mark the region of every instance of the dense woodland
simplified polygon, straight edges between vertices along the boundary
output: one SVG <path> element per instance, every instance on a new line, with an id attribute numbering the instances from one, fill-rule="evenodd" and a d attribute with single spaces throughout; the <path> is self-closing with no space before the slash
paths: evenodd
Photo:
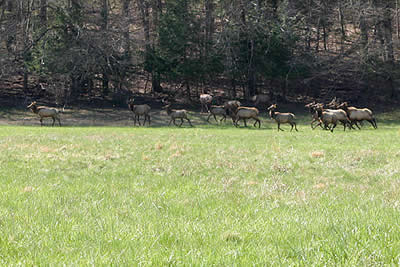
<path id="1" fill-rule="evenodd" d="M 115 104 L 126 104 L 126 100 L 132 93 L 149 95 L 154 97 L 164 94 L 189 100 L 196 100 L 201 92 L 212 92 L 225 98 L 249 99 L 256 94 L 267 94 L 279 101 L 294 101 L 312 97 L 324 100 L 337 96 L 345 100 L 356 102 L 394 102 L 399 99 L 400 71 L 398 64 L 400 29 L 399 0 L 160 0 L 0 0 L 0 95 L 19 99 L 45 97 L 59 105 L 70 104 L 79 99 L 107 99 Z"/>

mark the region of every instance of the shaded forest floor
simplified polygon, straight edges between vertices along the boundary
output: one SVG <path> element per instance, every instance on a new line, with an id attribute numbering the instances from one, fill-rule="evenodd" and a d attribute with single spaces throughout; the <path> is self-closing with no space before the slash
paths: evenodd
<path id="1" fill-rule="evenodd" d="M 125 127 L 134 126 L 133 115 L 131 111 L 127 109 L 117 108 L 104 108 L 102 109 L 96 108 L 84 109 L 67 109 L 60 114 L 62 125 L 65 126 L 102 126 Z M 16 109 L 0 109 L 0 125 L 40 126 L 40 124 L 38 115 L 34 114 L 29 110 Z M 153 109 L 150 113 L 151 119 L 151 127 L 167 126 L 170 119 L 165 110 L 159 109 Z M 203 125 L 208 125 L 207 121 L 208 113 L 202 113 L 197 110 L 189 110 L 189 117 L 194 126 Z M 264 125 L 261 126 L 270 128 L 269 124 L 272 123 L 265 112 L 261 115 Z M 221 126 L 232 126 L 231 119 L 228 117 L 226 121 L 221 124 Z M 51 119 L 44 119 L 45 126 L 51 125 L 52 121 Z M 211 116 L 210 121 L 212 125 L 218 125 Z M 190 127 L 185 121 L 182 127 Z M 141 123 L 143 122 L 143 117 L 140 117 Z M 176 123 L 180 123 L 178 119 Z M 251 121 L 248 125 L 252 125 Z M 303 116 L 307 115 L 305 112 Z M 217 117 L 219 120 L 221 117 Z"/>
<path id="2" fill-rule="evenodd" d="M 134 125 L 132 113 L 128 109 L 125 103 L 128 97 L 124 97 L 119 103 L 115 104 L 110 98 L 106 98 L 90 96 L 82 96 L 72 103 L 69 103 L 61 113 L 61 119 L 63 126 L 107 126 L 128 127 Z M 55 108 L 54 97 L 46 91 L 35 87 L 34 81 L 30 81 L 29 92 L 24 92 L 21 78 L 14 78 L 6 82 L 0 82 L 0 125 L 17 125 L 36 126 L 40 125 L 38 116 L 25 108 L 31 101 L 35 100 L 41 105 L 47 105 Z M 151 116 L 151 127 L 167 126 L 170 118 L 162 108 L 163 104 L 160 100 L 168 95 L 166 94 L 153 96 L 148 94 L 144 94 L 140 90 L 135 94 L 132 92 L 137 104 L 148 104 L 152 107 Z M 368 98 L 366 106 L 374 111 L 378 119 L 378 123 L 383 120 L 389 123 L 400 123 L 400 106 L 395 101 L 383 103 L 376 99 Z M 287 104 L 278 103 L 280 112 L 291 112 L 295 113 L 300 124 L 308 125 L 310 121 L 310 115 L 304 105 L 314 100 L 323 102 L 323 99 L 316 99 L 301 95 L 294 97 L 290 97 Z M 194 125 L 209 125 L 206 120 L 209 114 L 200 112 L 200 105 L 197 99 L 193 99 L 190 103 L 183 99 L 177 99 L 172 108 L 183 108 L 189 110 L 189 117 L 192 121 Z M 258 106 L 262 123 L 262 128 L 276 128 L 275 123 L 271 121 L 266 111 L 267 104 L 262 106 Z M 220 125 L 224 127 L 230 127 L 233 125 L 229 117 L 226 122 Z M 254 106 L 254 102 L 247 102 L 240 98 L 243 106 Z M 51 119 L 45 119 L 45 125 L 51 125 Z M 210 118 L 211 125 L 217 124 L 213 118 Z M 187 122 L 182 125 L 187 128 Z M 63 108 L 56 107 L 60 110 Z"/>

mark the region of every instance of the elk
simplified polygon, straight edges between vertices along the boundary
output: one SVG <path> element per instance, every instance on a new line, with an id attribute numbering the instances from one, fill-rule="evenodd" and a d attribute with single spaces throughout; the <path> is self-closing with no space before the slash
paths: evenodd
<path id="1" fill-rule="evenodd" d="M 143 126 L 144 126 L 146 122 L 147 119 L 148 121 L 148 125 L 150 125 L 150 117 L 149 113 L 151 109 L 149 105 L 145 104 L 139 105 L 134 105 L 134 99 L 130 99 L 128 102 L 128 106 L 129 108 L 133 113 L 134 121 L 134 125 L 136 125 L 136 121 L 138 121 L 139 126 L 141 126 L 140 120 L 140 116 L 144 115 L 144 119 Z"/>
<path id="2" fill-rule="evenodd" d="M 200 94 L 201 111 L 202 112 L 204 112 L 204 107 L 207 113 L 209 110 L 209 104 L 210 106 L 213 98 L 211 94 Z"/>
<path id="3" fill-rule="evenodd" d="M 344 129 L 344 132 L 346 129 L 346 125 L 350 125 L 349 126 L 350 129 L 354 129 L 346 111 L 339 107 L 339 106 L 336 101 L 336 98 L 334 98 L 327 106 L 336 109 L 324 109 L 324 111 L 334 113 L 336 116 L 338 121 L 343 125 Z M 321 103 L 316 104 L 318 105 L 322 105 L 323 108 L 323 104 Z"/>
<path id="4" fill-rule="evenodd" d="M 280 124 L 283 123 L 287 123 L 291 125 L 291 131 L 293 130 L 293 126 L 297 132 L 298 131 L 297 128 L 295 120 L 296 118 L 294 114 L 292 113 L 283 113 L 277 112 L 274 110 L 278 107 L 277 106 L 276 104 L 273 104 L 268 108 L 267 109 L 269 112 L 270 117 L 276 121 L 278 125 L 278 130 L 284 131 L 284 130 L 280 128 Z"/>
<path id="5" fill-rule="evenodd" d="M 271 99 L 269 95 L 265 94 L 258 94 L 260 95 L 255 95 L 250 99 L 254 102 L 254 106 L 258 107 L 261 103 L 261 105 L 269 103 Z"/>
<path id="6" fill-rule="evenodd" d="M 246 120 L 251 118 L 255 120 L 255 122 L 253 126 L 256 127 L 257 121 L 260 129 L 261 122 L 259 118 L 258 117 L 259 111 L 257 108 L 251 107 L 238 107 L 232 118 L 236 127 L 238 127 L 238 124 L 239 120 L 243 119 L 245 127 L 247 127 Z"/>
<path id="7" fill-rule="evenodd" d="M 171 109 L 171 104 L 168 103 L 167 105 L 162 108 L 165 109 L 167 113 L 171 118 L 168 125 L 169 127 L 172 121 L 176 127 L 177 125 L 175 120 L 180 118 L 181 122 L 179 126 L 180 127 L 181 127 L 183 123 L 183 119 L 187 120 L 192 128 L 193 126 L 191 123 L 191 122 L 187 116 L 187 111 L 183 109 L 179 110 L 173 109 Z"/>
<path id="8" fill-rule="evenodd" d="M 218 115 L 222 116 L 222 117 L 220 121 L 221 123 L 223 120 L 226 121 L 226 111 L 224 107 L 225 106 L 216 106 L 212 105 L 209 111 L 210 113 L 207 119 L 207 123 L 212 115 L 217 123 L 218 123 L 218 121 L 216 117 Z"/>
<path id="9" fill-rule="evenodd" d="M 364 120 L 368 121 L 376 130 L 377 128 L 377 124 L 375 119 L 371 110 L 367 108 L 363 108 L 349 107 L 347 102 L 343 102 L 343 103 L 339 105 L 339 108 L 342 108 L 347 114 L 351 122 L 351 124 L 355 124 L 359 129 L 361 129 L 357 124 L 357 122 L 360 122 Z"/>
<path id="10" fill-rule="evenodd" d="M 223 106 L 225 110 L 227 115 L 231 116 L 233 123 L 235 124 L 234 116 L 235 116 L 237 110 L 241 105 L 241 103 L 239 101 L 235 100 L 229 100 L 231 101 L 226 101 L 223 105 Z"/>
<path id="11" fill-rule="evenodd" d="M 320 122 L 318 115 L 316 111 L 315 106 L 316 105 L 315 101 L 306 105 L 304 106 L 309 109 L 309 113 L 310 112 L 312 116 L 311 127 L 313 129 L 315 129 L 318 125 L 314 127 L 313 126 L 313 125 L 315 122 Z M 319 126 L 321 127 L 323 126 L 319 123 Z"/>
<path id="12" fill-rule="evenodd" d="M 50 117 L 51 117 L 53 121 L 52 126 L 54 126 L 56 120 L 58 121 L 60 128 L 61 126 L 61 124 L 59 116 L 59 112 L 57 109 L 49 107 L 41 106 L 37 106 L 36 100 L 26 107 L 32 110 L 32 112 L 39 115 L 40 119 L 41 126 L 43 126 L 43 118 Z"/>
<path id="13" fill-rule="evenodd" d="M 322 127 L 321 125 L 323 122 L 324 126 L 324 129 L 328 129 L 332 132 L 337 125 L 337 121 L 338 121 L 337 117 L 335 113 L 330 111 L 325 111 L 322 104 L 319 104 L 315 105 L 315 115 L 318 117 L 319 123 L 316 127 L 319 125 Z M 333 124 L 333 127 L 330 127 L 329 124 Z"/>

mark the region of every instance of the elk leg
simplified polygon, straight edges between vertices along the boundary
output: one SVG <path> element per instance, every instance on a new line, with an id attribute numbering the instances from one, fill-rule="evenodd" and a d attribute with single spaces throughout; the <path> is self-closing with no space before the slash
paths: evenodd
<path id="1" fill-rule="evenodd" d="M 374 129 L 375 127 L 373 120 L 367 120 L 373 127 Z"/>
<path id="2" fill-rule="evenodd" d="M 314 119 L 312 120 L 310 126 L 311 124 L 311 129 L 315 129 L 313 127 L 313 123 L 317 120 Z"/>
<path id="3" fill-rule="evenodd" d="M 376 119 L 374 118 L 372 119 L 373 123 L 374 121 L 375 129 L 378 129 L 378 125 L 376 123 Z"/>
<path id="4" fill-rule="evenodd" d="M 206 121 L 209 123 L 209 120 L 212 115 L 213 114 L 209 114 Z"/>
<path id="5" fill-rule="evenodd" d="M 236 128 L 237 127 L 239 126 L 238 123 L 240 119 L 239 117 L 235 122 L 233 119 L 233 122 Z"/>
<path id="6" fill-rule="evenodd" d="M 332 129 L 331 127 L 331 132 L 333 132 L 334 128 L 338 125 L 335 123 L 334 122 Z"/>
<path id="7" fill-rule="evenodd" d="M 226 115 L 221 115 L 223 116 L 221 120 L 220 121 L 222 124 L 222 121 L 226 122 Z"/>

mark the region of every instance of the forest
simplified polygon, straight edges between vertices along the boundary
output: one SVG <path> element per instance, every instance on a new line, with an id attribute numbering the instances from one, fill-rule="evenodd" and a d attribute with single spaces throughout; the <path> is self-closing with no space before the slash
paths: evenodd
<path id="1" fill-rule="evenodd" d="M 257 94 L 266 94 L 277 101 L 300 101 L 310 98 L 317 98 L 323 101 L 336 97 L 355 103 L 398 103 L 400 91 L 400 74 L 398 66 L 400 27 L 399 0 L 199 0 L 0 0 L 0 97 L 15 105 L 26 99 L 46 99 L 58 105 L 72 104 L 76 101 L 101 99 L 117 105 L 126 105 L 126 99 L 134 94 L 156 97 L 167 94 L 171 97 L 198 101 L 198 94 L 209 92 L 227 99 L 248 99 Z"/>

